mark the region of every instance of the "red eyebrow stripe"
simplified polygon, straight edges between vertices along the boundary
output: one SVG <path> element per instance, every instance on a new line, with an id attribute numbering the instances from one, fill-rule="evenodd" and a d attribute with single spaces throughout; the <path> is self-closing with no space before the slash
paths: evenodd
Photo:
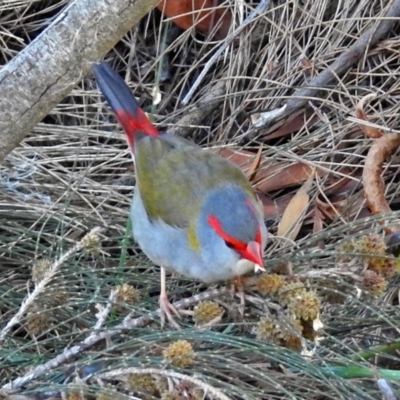
<path id="1" fill-rule="evenodd" d="M 210 215 L 208 218 L 209 223 L 221 238 L 238 250 L 244 250 L 248 247 L 247 246 L 246 244 L 234 238 L 229 235 L 223 230 L 219 221 L 214 215 Z"/>

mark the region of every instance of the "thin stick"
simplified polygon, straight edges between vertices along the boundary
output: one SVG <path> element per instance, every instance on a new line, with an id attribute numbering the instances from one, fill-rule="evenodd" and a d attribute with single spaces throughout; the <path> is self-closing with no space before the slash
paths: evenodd
<path id="1" fill-rule="evenodd" d="M 103 326 L 107 319 L 109 314 L 110 313 L 113 306 L 117 297 L 117 292 L 114 288 L 110 293 L 106 307 L 102 308 L 96 316 L 97 316 L 97 321 L 94 327 L 93 326 L 94 331 L 98 331 Z"/>

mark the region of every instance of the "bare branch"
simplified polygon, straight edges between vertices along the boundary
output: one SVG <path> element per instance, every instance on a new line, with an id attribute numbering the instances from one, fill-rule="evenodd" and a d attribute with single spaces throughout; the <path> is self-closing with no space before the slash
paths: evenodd
<path id="1" fill-rule="evenodd" d="M 157 4 L 158 0 L 116 0 L 112 1 L 100 0 L 75 0 L 51 23 L 47 29 L 5 66 L 0 70 L 0 163 L 32 129 L 40 121 L 70 92 L 73 87 L 88 71 L 91 63 L 96 62 L 104 54 L 112 48 L 121 37 Z"/>

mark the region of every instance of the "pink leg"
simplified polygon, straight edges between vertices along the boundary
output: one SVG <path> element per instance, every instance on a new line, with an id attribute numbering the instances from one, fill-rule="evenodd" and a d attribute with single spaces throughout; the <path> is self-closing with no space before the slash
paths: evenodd
<path id="1" fill-rule="evenodd" d="M 245 295 L 244 286 L 245 282 L 249 279 L 246 277 L 239 276 L 234 278 L 231 281 L 231 292 L 233 296 L 236 293 L 238 293 L 240 299 L 239 312 L 242 318 L 244 317 L 245 305 Z"/>
<path id="2" fill-rule="evenodd" d="M 175 314 L 180 319 L 180 315 L 177 309 L 170 302 L 167 295 L 166 284 L 166 273 L 165 269 L 161 266 L 161 291 L 159 299 L 160 308 L 161 312 L 161 327 L 163 327 L 165 322 L 165 316 L 171 325 L 175 328 L 179 330 L 181 329 L 179 325 L 175 320 L 172 314 Z"/>

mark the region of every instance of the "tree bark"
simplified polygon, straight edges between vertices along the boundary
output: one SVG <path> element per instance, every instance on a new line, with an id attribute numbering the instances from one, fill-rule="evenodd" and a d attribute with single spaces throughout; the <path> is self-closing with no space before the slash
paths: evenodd
<path id="1" fill-rule="evenodd" d="M 89 70 L 91 63 L 98 61 L 100 57 L 112 48 L 122 36 L 157 4 L 160 0 L 75 0 L 49 25 L 47 29 L 6 65 L 0 71 L 0 163 L 32 129 L 40 121 L 69 93 L 76 84 Z"/>

